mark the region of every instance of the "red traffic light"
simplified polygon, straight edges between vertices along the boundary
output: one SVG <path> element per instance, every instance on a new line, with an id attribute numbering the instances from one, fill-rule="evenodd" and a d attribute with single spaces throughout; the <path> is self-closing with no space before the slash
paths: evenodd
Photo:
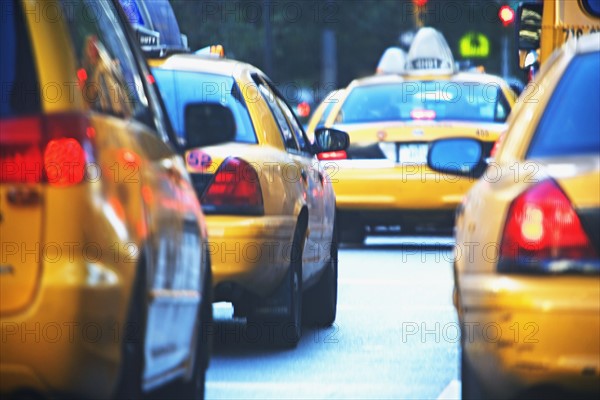
<path id="1" fill-rule="evenodd" d="M 500 9 L 498 15 L 504 26 L 507 26 L 514 21 L 515 17 L 515 13 L 513 9 L 509 6 L 507 5 L 503 5 Z"/>
<path id="2" fill-rule="evenodd" d="M 422 7 L 426 5 L 428 1 L 429 0 L 413 0 L 413 3 L 418 7 Z"/>

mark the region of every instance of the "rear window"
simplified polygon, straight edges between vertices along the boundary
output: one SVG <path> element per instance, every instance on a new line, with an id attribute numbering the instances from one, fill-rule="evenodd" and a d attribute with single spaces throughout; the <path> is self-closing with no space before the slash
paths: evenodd
<path id="1" fill-rule="evenodd" d="M 582 3 L 585 9 L 591 14 L 596 17 L 600 17 L 600 0 L 582 0 Z"/>
<path id="2" fill-rule="evenodd" d="M 180 138 L 185 138 L 185 129 L 184 112 L 188 104 L 195 103 L 216 103 L 224 105 L 232 111 L 236 125 L 235 142 L 248 143 L 257 143 L 256 137 L 251 118 L 241 92 L 232 77 L 188 71 L 174 71 L 155 68 L 153 74 L 157 82 L 160 91 L 165 101 L 166 108 L 175 131 Z"/>
<path id="3" fill-rule="evenodd" d="M 484 84 L 475 82 L 427 81 L 413 81 L 400 83 L 363 86 L 354 88 L 345 101 L 336 119 L 337 123 L 355 123 L 389 121 L 407 121 L 415 119 L 478 121 L 487 122 L 501 122 L 505 121 L 510 110 L 500 88 L 497 84 Z"/>
<path id="4" fill-rule="evenodd" d="M 556 88 L 545 110 L 529 148 L 527 158 L 596 154 L 600 153 L 600 80 L 600 51 L 588 54 L 580 55 L 573 59 Z"/>
<path id="5" fill-rule="evenodd" d="M 0 118 L 6 118 L 39 112 L 41 107 L 37 77 L 29 36 L 23 16 L 22 9 L 19 3 L 12 1 L 2 2 L 2 11 L 0 15 L 0 35 L 2 59 L 0 63 L 1 78 Z"/>

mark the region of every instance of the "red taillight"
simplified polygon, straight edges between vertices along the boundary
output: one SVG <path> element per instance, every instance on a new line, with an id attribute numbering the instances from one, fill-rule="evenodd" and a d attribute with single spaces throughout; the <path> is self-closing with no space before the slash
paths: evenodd
<path id="1" fill-rule="evenodd" d="M 79 183 L 84 179 L 87 156 L 82 144 L 89 132 L 89 127 L 85 118 L 77 114 L 61 114 L 43 117 L 41 116 L 5 119 L 0 121 L 0 183 L 32 183 L 47 182 L 52 185 L 61 186 L 67 186 Z"/>
<path id="2" fill-rule="evenodd" d="M 420 109 L 415 109 L 410 112 L 410 117 L 415 120 L 434 120 L 436 117 L 436 113 L 434 110 Z"/>
<path id="3" fill-rule="evenodd" d="M 340 160 L 347 159 L 347 155 L 346 151 L 342 150 L 338 151 L 335 151 L 319 153 L 317 155 L 318 160 L 325 161 L 336 160 Z"/>
<path id="4" fill-rule="evenodd" d="M 243 160 L 235 158 L 230 158 L 224 161 L 212 180 L 201 199 L 201 203 L 206 213 L 239 214 L 246 214 L 259 215 L 264 214 L 264 208 L 259 176 L 254 168 L 250 164 Z"/>
<path id="5" fill-rule="evenodd" d="M 501 259 L 499 268 L 510 270 L 521 267 L 530 266 L 535 269 L 543 269 L 541 264 L 558 260 L 572 260 L 593 259 L 598 257 L 570 201 L 554 181 L 548 180 L 540 183 L 526 191 L 514 200 L 510 207 L 505 225 L 500 254 Z"/>
<path id="6" fill-rule="evenodd" d="M 85 172 L 85 164 L 86 158 L 84 150 L 78 141 L 72 138 L 62 138 L 50 140 L 46 146 L 44 154 L 44 167 L 47 179 L 51 185 L 60 186 L 68 186 L 79 183 L 83 180 Z"/>

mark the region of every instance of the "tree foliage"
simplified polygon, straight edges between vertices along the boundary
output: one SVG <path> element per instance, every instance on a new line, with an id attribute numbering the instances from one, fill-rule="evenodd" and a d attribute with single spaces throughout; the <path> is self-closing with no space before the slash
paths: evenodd
<path id="1" fill-rule="evenodd" d="M 318 87 L 321 82 L 321 38 L 324 28 L 335 31 L 337 47 L 337 86 L 345 86 L 354 78 L 372 74 L 380 56 L 387 47 L 400 45 L 399 38 L 403 32 L 415 30 L 418 13 L 411 0 L 171 0 L 182 31 L 188 35 L 190 47 L 196 49 L 213 44 L 223 44 L 227 56 L 251 63 L 264 70 L 271 70 L 271 78 L 276 82 L 294 82 L 301 86 Z M 443 32 L 456 58 L 459 59 L 458 48 L 459 39 L 469 31 L 482 32 L 490 39 L 491 53 L 490 58 L 480 61 L 488 72 L 499 74 L 501 70 L 501 40 L 504 35 L 509 37 L 510 53 L 512 57 L 513 36 L 511 27 L 504 28 L 497 17 L 499 2 L 484 0 L 429 0 L 421 16 L 425 25 L 434 27 Z M 266 34 L 269 25 L 271 33 L 272 69 L 266 63 L 265 52 L 269 50 Z M 509 68 L 514 71 L 514 58 Z"/>

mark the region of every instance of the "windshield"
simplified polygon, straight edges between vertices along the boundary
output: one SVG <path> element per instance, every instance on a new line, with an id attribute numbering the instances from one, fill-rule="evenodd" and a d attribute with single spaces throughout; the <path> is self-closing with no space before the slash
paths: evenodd
<path id="1" fill-rule="evenodd" d="M 510 110 L 498 84 L 485 84 L 474 82 L 431 81 L 412 81 L 400 83 L 363 86 L 354 88 L 345 101 L 336 119 L 336 123 L 355 123 L 389 121 L 431 120 L 454 120 L 496 122 L 504 122 Z"/>
<path id="2" fill-rule="evenodd" d="M 231 110 L 235 120 L 236 130 L 234 141 L 245 143 L 257 143 L 257 141 L 252 122 L 242 95 L 237 85 L 232 77 L 195 72 L 166 70 L 154 67 L 153 73 L 164 100 L 172 124 L 179 138 L 185 138 L 185 129 L 184 112 L 188 104 L 207 103 L 217 103 L 227 107 Z"/>

